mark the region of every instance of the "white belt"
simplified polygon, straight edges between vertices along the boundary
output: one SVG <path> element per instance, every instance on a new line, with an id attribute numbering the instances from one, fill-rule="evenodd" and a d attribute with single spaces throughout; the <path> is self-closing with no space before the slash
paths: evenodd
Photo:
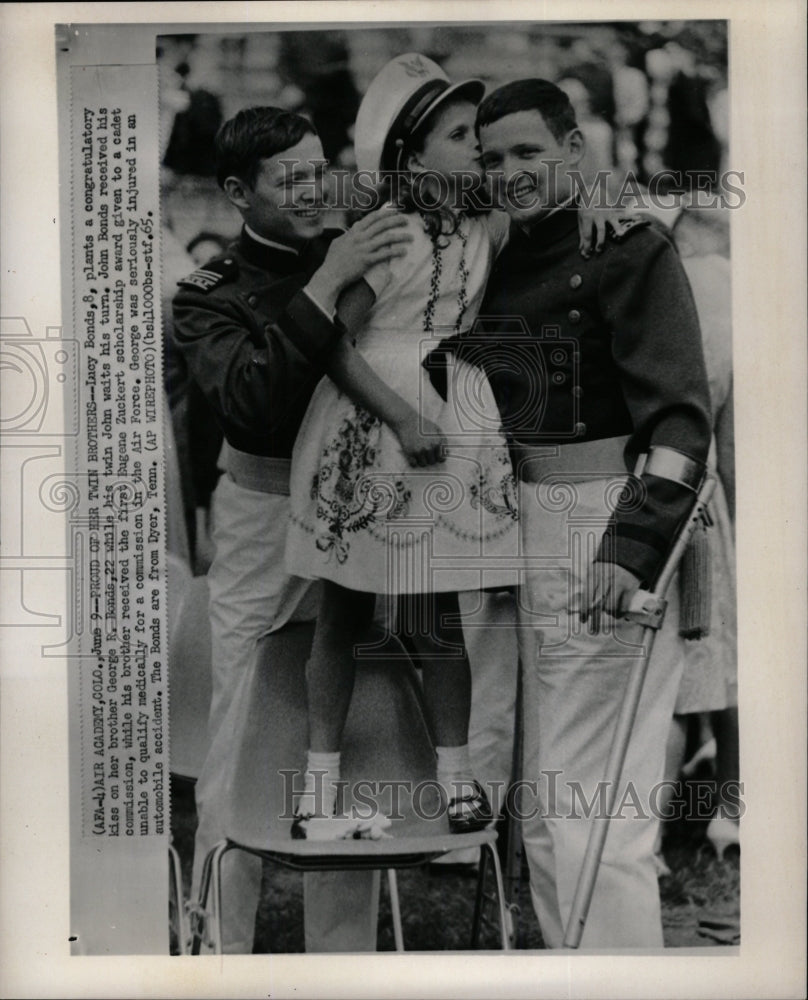
<path id="1" fill-rule="evenodd" d="M 255 455 L 243 452 L 228 445 L 225 460 L 225 468 L 235 483 L 243 488 L 260 492 L 288 496 L 290 492 L 290 479 L 291 459 Z"/>

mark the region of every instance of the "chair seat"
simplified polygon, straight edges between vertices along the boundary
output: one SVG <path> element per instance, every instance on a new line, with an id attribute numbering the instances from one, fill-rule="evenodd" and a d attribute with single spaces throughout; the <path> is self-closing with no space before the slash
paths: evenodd
<path id="1" fill-rule="evenodd" d="M 315 860 L 329 867 L 367 867 L 371 868 L 404 867 L 407 856 L 413 856 L 412 864 L 420 864 L 425 861 L 460 848 L 473 848 L 496 842 L 496 834 L 492 829 L 465 834 L 440 834 L 393 837 L 381 840 L 354 840 L 316 841 L 285 839 L 276 840 L 261 846 L 252 846 L 241 841 L 237 842 L 239 847 L 257 854 L 266 855 L 294 867 L 316 867 L 306 862 Z"/>

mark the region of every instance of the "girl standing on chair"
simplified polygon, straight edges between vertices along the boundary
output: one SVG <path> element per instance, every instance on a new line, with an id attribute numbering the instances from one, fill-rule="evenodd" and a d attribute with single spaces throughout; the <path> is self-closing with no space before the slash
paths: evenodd
<path id="1" fill-rule="evenodd" d="M 298 804 L 293 836 L 305 836 L 306 817 L 333 814 L 340 771 L 340 746 L 354 682 L 354 650 L 372 617 L 377 593 L 396 596 L 399 635 L 423 670 L 424 699 L 437 754 L 437 777 L 447 797 L 450 830 L 460 833 L 480 829 L 493 819 L 486 794 L 472 774 L 468 748 L 471 679 L 457 602 L 458 591 L 515 585 L 518 545 L 515 481 L 496 403 L 482 371 L 456 359 L 449 370 L 445 400 L 432 385 L 422 365 L 428 341 L 468 332 L 477 316 L 493 261 L 507 240 L 509 225 L 506 214 L 472 207 L 483 180 L 475 131 L 476 106 L 485 91 L 481 80 L 452 84 L 435 62 L 413 53 L 388 62 L 371 84 L 360 106 L 355 128 L 357 169 L 387 178 L 392 209 L 404 213 L 412 240 L 403 254 L 371 270 L 339 299 L 338 312 L 356 348 L 343 338 L 311 402 L 296 442 L 291 477 L 291 521 L 287 539 L 287 567 L 293 574 L 323 580 L 322 600 L 307 676 L 310 744 L 304 792 Z M 582 253 L 588 254 L 594 226 L 598 246 L 621 213 L 582 213 Z"/>
<path id="2" fill-rule="evenodd" d="M 447 796 L 450 830 L 460 833 L 480 829 L 493 820 L 486 794 L 472 774 L 468 748 L 471 678 L 458 609 L 457 591 L 513 585 L 517 539 L 515 482 L 497 408 L 484 374 L 460 361 L 452 367 L 445 401 L 432 386 L 422 366 L 424 341 L 467 331 L 475 318 L 495 254 L 507 237 L 506 216 L 467 211 L 463 191 L 480 179 L 474 119 L 485 86 L 478 80 L 451 85 L 442 70 L 425 57 L 411 53 L 391 60 L 370 85 L 358 113 L 355 132 L 358 169 L 395 175 L 399 194 L 391 208 L 405 213 L 412 238 L 405 254 L 373 270 L 340 298 L 338 312 L 356 346 L 342 343 L 314 395 L 299 434 L 293 458 L 287 566 L 295 575 L 323 579 L 322 601 L 307 676 L 310 744 L 305 789 L 297 808 L 293 836 L 305 836 L 307 817 L 333 814 L 340 771 L 340 746 L 354 681 L 354 650 L 371 620 L 377 593 L 396 596 L 399 630 L 423 672 L 424 700 L 436 748 L 438 779 Z"/>

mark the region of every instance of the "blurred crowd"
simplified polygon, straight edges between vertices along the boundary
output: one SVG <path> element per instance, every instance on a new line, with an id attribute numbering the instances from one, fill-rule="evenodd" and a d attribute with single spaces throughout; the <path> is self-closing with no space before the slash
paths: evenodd
<path id="1" fill-rule="evenodd" d="M 212 141 L 219 124 L 245 105 L 274 104 L 309 116 L 320 134 L 326 156 L 333 166 L 349 167 L 353 164 L 352 129 L 360 98 L 371 78 L 388 59 L 403 51 L 420 51 L 439 63 L 452 79 L 481 77 L 490 89 L 512 79 L 539 75 L 559 84 L 569 95 L 589 144 L 588 170 L 609 169 L 621 174 L 631 170 L 641 182 L 663 169 L 714 174 L 725 167 L 727 144 L 727 46 L 725 21 L 596 24 L 547 24 L 428 27 L 165 36 L 159 39 L 161 126 L 166 220 L 185 245 L 205 229 L 232 234 L 238 223 L 218 205 L 188 204 L 213 176 Z"/>

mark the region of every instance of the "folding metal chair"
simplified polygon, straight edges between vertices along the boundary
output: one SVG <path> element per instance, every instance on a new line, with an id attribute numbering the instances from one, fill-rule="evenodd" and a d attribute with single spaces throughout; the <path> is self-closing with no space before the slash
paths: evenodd
<path id="1" fill-rule="evenodd" d="M 304 769 L 307 738 L 304 672 L 313 634 L 312 624 L 293 624 L 264 638 L 253 675 L 239 691 L 244 700 L 239 748 L 233 759 L 228 813 L 228 838 L 212 850 L 205 861 L 193 937 L 193 952 L 198 953 L 203 940 L 217 952 L 221 950 L 222 926 L 221 864 L 228 851 L 242 850 L 297 870 L 387 869 L 397 950 L 404 949 L 395 870 L 420 865 L 459 847 L 480 847 L 494 873 L 502 949 L 509 949 L 508 918 L 494 830 L 456 836 L 450 833 L 435 778 L 435 760 L 420 702 L 418 679 L 400 644 L 388 638 L 383 648 L 375 648 L 372 657 L 358 659 L 357 678 L 343 740 L 342 773 L 346 782 L 344 812 L 372 800 L 383 814 L 393 814 L 392 839 L 322 841 L 290 839 L 295 790 L 300 790 Z M 394 787 L 399 790 L 398 809 L 392 797 Z M 485 879 L 487 864 L 480 864 L 480 879 Z"/>

